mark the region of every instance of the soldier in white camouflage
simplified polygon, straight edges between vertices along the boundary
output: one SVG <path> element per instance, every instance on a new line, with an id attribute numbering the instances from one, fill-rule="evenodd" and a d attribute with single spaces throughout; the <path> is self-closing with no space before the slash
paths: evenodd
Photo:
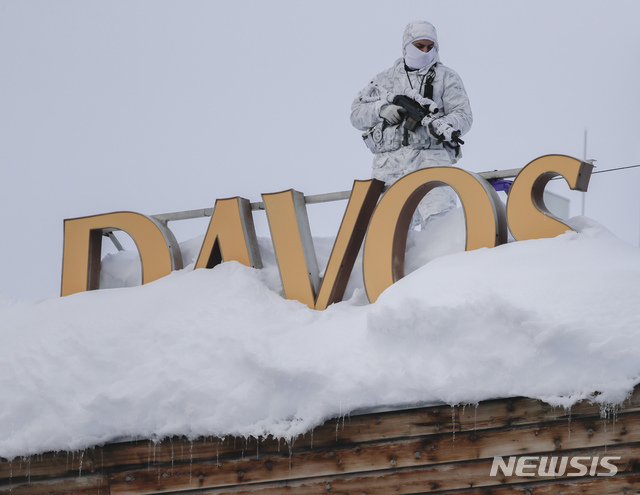
<path id="1" fill-rule="evenodd" d="M 467 94 L 461 79 L 457 73 L 440 62 L 436 27 L 425 21 L 410 22 L 404 32 L 402 49 L 403 57 L 397 60 L 392 67 L 374 77 L 368 85 L 356 96 L 351 109 L 351 121 L 354 127 L 365 132 L 367 144 L 374 153 L 372 177 L 384 181 L 388 186 L 405 175 L 419 169 L 436 166 L 449 166 L 457 162 L 461 156 L 460 146 L 455 138 L 465 134 L 471 127 L 473 118 Z M 430 192 L 420 204 L 412 226 L 422 225 L 456 207 L 457 197 L 450 187 L 439 187 Z M 395 95 L 417 95 L 433 103 L 432 107 L 438 109 L 412 132 L 403 125 L 406 115 L 405 109 L 392 102 Z"/>

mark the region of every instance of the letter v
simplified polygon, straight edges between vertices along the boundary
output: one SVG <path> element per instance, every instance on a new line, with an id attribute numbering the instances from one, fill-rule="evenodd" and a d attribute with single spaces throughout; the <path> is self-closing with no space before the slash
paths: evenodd
<path id="1" fill-rule="evenodd" d="M 363 241 L 371 215 L 384 185 L 381 181 L 373 179 L 366 181 L 355 181 L 349 201 L 321 284 L 303 194 L 292 190 L 262 195 L 267 213 L 272 239 L 286 298 L 299 300 L 312 308 L 323 310 L 331 304 L 341 300 L 358 253 Z"/>

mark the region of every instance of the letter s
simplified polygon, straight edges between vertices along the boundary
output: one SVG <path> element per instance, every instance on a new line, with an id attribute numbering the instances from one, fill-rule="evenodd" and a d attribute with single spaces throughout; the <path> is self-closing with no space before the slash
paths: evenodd
<path id="1" fill-rule="evenodd" d="M 525 240 L 556 237 L 572 228 L 550 213 L 544 204 L 543 197 L 544 190 L 548 182 L 556 176 L 562 176 L 572 190 L 586 191 L 592 171 L 593 165 L 568 156 L 560 155 L 546 155 L 533 160 L 522 169 L 514 181 L 509 193 L 506 210 L 509 229 L 516 240 Z"/>
<path id="2" fill-rule="evenodd" d="M 580 463 L 580 460 L 587 460 L 587 461 L 591 459 L 591 457 L 573 457 L 570 461 L 570 466 L 579 470 L 577 473 L 567 473 L 567 476 L 583 476 L 587 474 L 588 468 Z"/>
<path id="3" fill-rule="evenodd" d="M 609 462 L 609 460 L 619 460 L 622 458 L 619 456 L 608 456 L 601 459 L 600 463 L 602 467 L 610 471 L 607 473 L 598 473 L 598 476 L 612 476 L 617 474 L 617 466 Z"/>

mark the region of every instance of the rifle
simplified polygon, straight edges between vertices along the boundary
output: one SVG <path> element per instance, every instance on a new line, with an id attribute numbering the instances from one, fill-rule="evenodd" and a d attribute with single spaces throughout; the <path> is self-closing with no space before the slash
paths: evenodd
<path id="1" fill-rule="evenodd" d="M 407 113 L 407 116 L 404 125 L 405 128 L 410 131 L 414 131 L 421 123 L 424 118 L 438 113 L 439 110 L 436 106 L 432 111 L 428 108 L 421 105 L 416 101 L 408 96 L 404 95 L 396 95 L 393 99 L 392 103 L 405 109 Z"/>
<path id="2" fill-rule="evenodd" d="M 397 95 L 393 98 L 392 103 L 401 107 L 407 112 L 407 116 L 403 126 L 406 130 L 413 131 L 419 126 L 422 125 L 425 118 L 435 116 L 440 110 L 434 105 L 427 107 L 421 105 L 416 101 L 410 97 L 405 95 Z M 451 140 L 459 145 L 465 144 L 460 138 L 461 130 L 457 130 L 452 133 Z"/>

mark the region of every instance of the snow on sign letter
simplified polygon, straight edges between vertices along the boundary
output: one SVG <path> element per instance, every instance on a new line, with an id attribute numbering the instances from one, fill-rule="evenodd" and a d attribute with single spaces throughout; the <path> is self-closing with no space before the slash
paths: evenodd
<path id="1" fill-rule="evenodd" d="M 320 278 L 303 195 L 293 190 L 263 195 L 271 234 L 286 298 L 298 300 L 312 308 L 321 310 L 341 299 L 364 238 L 363 272 L 367 297 L 373 303 L 384 290 L 404 276 L 404 255 L 411 216 L 422 198 L 433 188 L 445 185 L 451 186 L 460 198 L 465 216 L 467 250 L 497 246 L 507 241 L 507 227 L 516 240 L 554 237 L 572 229 L 549 212 L 542 199 L 545 186 L 553 177 L 562 176 L 572 190 L 587 191 L 593 165 L 565 155 L 545 155 L 534 160 L 524 167 L 514 180 L 505 209 L 492 186 L 477 174 L 453 167 L 436 167 L 414 171 L 393 184 L 378 201 L 384 184 L 376 179 L 355 182 L 324 276 Z M 176 240 L 167 226 L 147 216 L 132 212 L 118 212 L 65 220 L 61 296 L 98 289 L 102 235 L 105 231 L 124 230 L 133 238 L 139 250 L 144 284 L 182 268 L 182 260 Z M 210 268 L 224 261 L 236 261 L 255 268 L 262 266 L 250 204 L 245 198 L 217 200 L 195 268 Z"/>

